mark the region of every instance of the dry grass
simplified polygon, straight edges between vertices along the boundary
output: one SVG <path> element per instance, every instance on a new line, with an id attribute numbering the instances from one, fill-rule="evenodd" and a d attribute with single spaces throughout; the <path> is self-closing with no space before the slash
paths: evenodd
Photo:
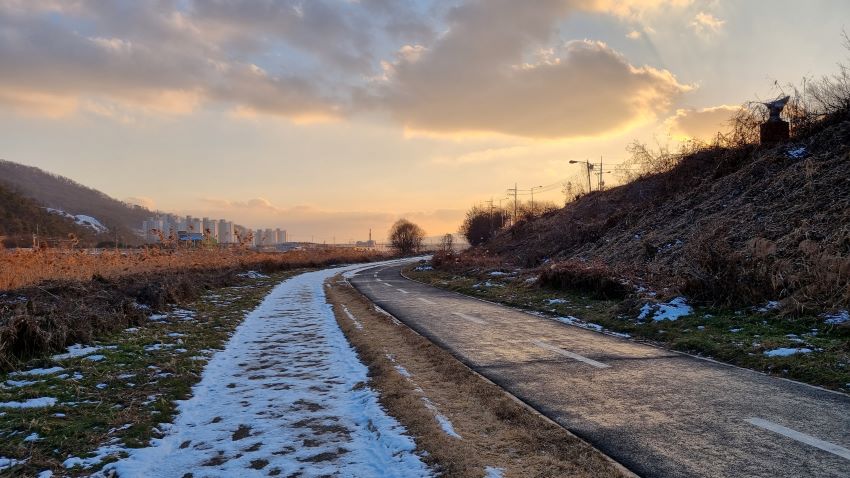
<path id="1" fill-rule="evenodd" d="M 487 466 L 503 468 L 507 477 L 592 477 L 623 476 L 625 472 L 591 446 L 512 399 L 502 389 L 477 375 L 448 353 L 405 326 L 394 323 L 388 316 L 376 312 L 373 305 L 349 285 L 332 279 L 328 294 L 329 302 L 335 305 L 337 321 L 365 364 L 369 367 L 371 383 L 380 393 L 381 403 L 410 431 L 420 450 L 429 452 L 425 459 L 448 477 L 482 477 Z M 436 421 L 434 412 L 425 405 L 424 397 L 428 398 L 443 416 L 447 417 L 462 440 L 447 435 Z M 343 311 L 342 306 L 346 307 L 363 328 L 358 328 Z M 407 379 L 396 367 L 401 366 L 411 375 Z"/>
<path id="2" fill-rule="evenodd" d="M 317 268 L 339 263 L 363 262 L 380 258 L 377 254 L 340 250 L 312 251 L 281 253 L 216 252 L 201 251 L 173 253 L 148 252 L 131 255 L 113 254 L 94 255 L 82 253 L 63 254 L 51 251 L 34 253 L 0 253 L 0 277 L 8 283 L 25 286 L 0 294 L 0 371 L 16 368 L 21 361 L 59 350 L 72 343 L 88 343 L 102 335 L 123 328 L 143 324 L 152 311 L 163 311 L 167 305 L 179 304 L 195 300 L 206 290 L 235 284 L 245 280 L 237 274 L 250 268 L 270 273 L 301 268 Z"/>
<path id="3" fill-rule="evenodd" d="M 258 268 L 269 272 L 297 267 L 317 267 L 337 263 L 362 262 L 377 259 L 378 253 L 337 249 L 294 251 L 283 253 L 265 253 L 242 250 L 208 249 L 176 250 L 147 249 L 128 252 L 102 251 L 97 253 L 85 250 L 75 251 L 48 250 L 35 251 L 25 250 L 0 250 L 0 290 L 8 290 L 33 285 L 48 280 L 88 280 L 95 276 L 110 278 L 133 274 L 181 270 Z"/>

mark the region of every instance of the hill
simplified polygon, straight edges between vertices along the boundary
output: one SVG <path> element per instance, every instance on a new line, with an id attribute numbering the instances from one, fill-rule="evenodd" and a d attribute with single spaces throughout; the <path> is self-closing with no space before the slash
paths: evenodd
<path id="1" fill-rule="evenodd" d="M 0 235 L 3 239 L 4 246 L 11 247 L 28 247 L 32 245 L 32 235 L 37 232 L 39 236 L 69 240 L 73 236 L 83 244 L 94 243 L 97 239 L 97 234 L 92 228 L 77 224 L 76 220 L 64 216 L 49 212 L 36 201 L 21 194 L 0 183 Z"/>
<path id="2" fill-rule="evenodd" d="M 680 162 L 668 172 L 646 176 L 619 187 L 583 196 L 566 207 L 530 221 L 523 221 L 497 235 L 485 248 L 508 262 L 527 267 L 544 266 L 544 273 L 569 283 L 590 272 L 672 295 L 682 293 L 691 298 L 722 306 L 749 306 L 777 300 L 786 311 L 809 312 L 850 307 L 850 122 L 846 117 L 789 143 L 769 148 L 754 146 L 705 148 L 682 157 Z"/>
<path id="3" fill-rule="evenodd" d="M 70 215 L 81 225 L 96 229 L 98 222 L 108 230 L 109 237 L 114 239 L 116 235 L 120 237 L 122 242 L 132 245 L 142 243 L 137 231 L 145 219 L 152 215 L 151 211 L 144 208 L 119 201 L 99 191 L 82 185 L 68 178 L 53 174 L 31 166 L 27 166 L 0 159 L 0 184 L 36 201 L 43 206 L 57 210 L 57 215 Z"/>

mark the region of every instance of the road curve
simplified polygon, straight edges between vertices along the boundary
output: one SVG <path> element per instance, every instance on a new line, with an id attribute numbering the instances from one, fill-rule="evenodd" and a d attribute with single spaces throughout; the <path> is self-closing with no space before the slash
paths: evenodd
<path id="1" fill-rule="evenodd" d="M 593 332 L 408 280 L 401 275 L 401 266 L 383 266 L 360 271 L 350 279 L 354 286 L 381 307 L 476 370 L 638 474 L 649 477 L 850 477 L 850 396 Z"/>

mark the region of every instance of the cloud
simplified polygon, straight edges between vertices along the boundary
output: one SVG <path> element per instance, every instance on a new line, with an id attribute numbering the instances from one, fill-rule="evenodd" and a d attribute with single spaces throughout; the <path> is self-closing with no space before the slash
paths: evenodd
<path id="1" fill-rule="evenodd" d="M 26 116 L 38 116 L 50 118 L 62 118 L 74 113 L 78 107 L 78 102 L 76 98 L 63 95 L 59 95 L 21 88 L 0 88 L 0 104 L 18 114 Z"/>
<path id="2" fill-rule="evenodd" d="M 724 27 L 725 21 L 716 17 L 710 13 L 699 11 L 690 24 L 696 33 L 704 35 L 711 35 L 720 33 Z"/>
<path id="3" fill-rule="evenodd" d="M 691 139 L 710 140 L 719 133 L 726 133 L 729 129 L 729 122 L 734 113 L 741 107 L 723 105 L 700 109 L 678 109 L 675 115 L 667 119 L 664 123 L 670 134 L 677 139 Z"/>
<path id="4" fill-rule="evenodd" d="M 522 62 L 524 31 L 504 34 L 508 38 L 467 38 L 477 27 L 469 28 L 464 24 L 450 30 L 459 32 L 454 39 L 449 35 L 439 44 L 425 52 L 414 62 L 400 59 L 394 64 L 391 78 L 369 101 L 389 112 L 409 129 L 439 132 L 488 132 L 535 138 L 556 138 L 590 136 L 615 132 L 649 120 L 668 109 L 675 98 L 692 87 L 680 83 L 671 72 L 646 66 L 638 67 L 631 64 L 620 54 L 601 42 L 571 41 L 549 54 L 540 56 L 532 62 Z M 546 35 L 539 32 L 537 19 L 529 19 L 526 26 L 542 41 Z M 504 26 L 497 23 L 485 28 L 500 32 Z M 505 29 L 513 23 L 505 21 Z"/>
<path id="5" fill-rule="evenodd" d="M 632 20 L 639 20 L 648 14 L 656 11 L 663 7 L 666 8 L 680 8 L 685 7 L 693 3 L 693 0 L 592 0 L 584 3 L 586 9 L 612 14 L 624 18 Z"/>
<path id="6" fill-rule="evenodd" d="M 81 111 L 131 123 L 137 115 L 187 115 L 207 106 L 222 107 L 238 116 L 277 115 L 299 122 L 326 121 L 382 112 L 408 128 L 439 133 L 483 132 L 534 138 L 555 138 L 599 135 L 628 128 L 654 118 L 689 88 L 667 70 L 633 64 L 604 43 L 586 40 L 562 42 L 556 32 L 563 19 L 578 11 L 600 12 L 624 18 L 637 18 L 668 5 L 684 5 L 687 0 L 542 0 L 530 3 L 511 0 L 468 0 L 457 5 L 440 0 L 403 2 L 386 0 L 266 0 L 162 0 L 155 2 L 75 0 L 69 2 L 16 0 L 0 4 L 0 95 L 0 107 L 57 117 Z"/>
<path id="7" fill-rule="evenodd" d="M 109 3 L 80 1 L 58 22 L 52 16 L 58 12 L 46 3 L 0 5 L 0 61 L 4 66 L 0 71 L 0 89 L 16 93 L 0 95 L 0 104 L 17 109 L 33 103 L 32 113 L 60 111 L 67 115 L 81 105 L 96 105 L 85 109 L 94 113 L 126 117 L 128 108 L 140 113 L 167 115 L 192 113 L 204 103 L 222 103 L 285 116 L 318 115 L 334 115 L 338 100 L 322 91 L 315 81 L 290 73 L 270 73 L 245 59 L 221 48 L 215 41 L 221 37 L 205 27 L 204 22 L 177 8 L 178 2 L 117 2 Z M 50 107 L 47 100 L 51 100 L 58 106 Z"/>

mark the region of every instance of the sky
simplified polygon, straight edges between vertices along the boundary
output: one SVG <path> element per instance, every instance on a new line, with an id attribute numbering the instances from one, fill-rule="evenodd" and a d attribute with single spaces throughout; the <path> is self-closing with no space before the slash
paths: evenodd
<path id="1" fill-rule="evenodd" d="M 842 46 L 843 20 L 850 18 L 850 2 L 839 0 L 532 0 L 148 0 L 0 0 L 0 158 L 35 166 L 65 176 L 117 198 L 163 211 L 229 219 L 250 227 L 287 228 L 291 239 L 344 242 L 365 239 L 371 227 L 379 241 L 397 218 L 405 217 L 421 225 L 431 237 L 457 230 L 467 209 L 490 199 L 498 203 L 516 183 L 521 190 L 581 178 L 581 166 L 569 162 L 600 159 L 611 165 L 627 159 L 626 146 L 634 141 L 671 145 L 688 138 L 706 138 L 723 129 L 730 112 L 744 101 L 773 99 L 782 85 L 833 73 L 849 54 Z M 562 202 L 556 188 L 536 197 Z"/>

